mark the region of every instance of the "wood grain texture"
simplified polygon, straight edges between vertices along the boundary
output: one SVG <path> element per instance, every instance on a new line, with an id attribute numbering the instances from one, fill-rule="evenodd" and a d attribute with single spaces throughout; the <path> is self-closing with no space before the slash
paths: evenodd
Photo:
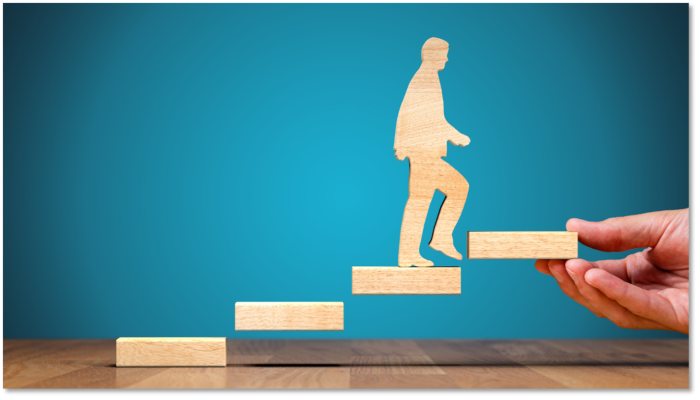
<path id="1" fill-rule="evenodd" d="M 427 355 L 422 355 L 418 356 L 359 356 L 353 357 L 352 364 L 351 373 L 361 375 L 446 375 L 441 367 L 436 365 Z"/>
<path id="2" fill-rule="evenodd" d="M 255 303 L 247 302 L 236 302 L 235 307 L 235 330 L 240 331 L 342 331 L 344 326 L 344 307 L 342 302 L 259 302 Z"/>
<path id="3" fill-rule="evenodd" d="M 352 267 L 352 294 L 357 295 L 461 295 L 461 269 L 456 267 L 408 268 L 390 267 Z"/>
<path id="4" fill-rule="evenodd" d="M 277 350 L 267 364 L 286 365 L 346 365 L 351 363 L 353 355 L 348 341 L 328 340 L 287 340 L 282 348 Z"/>
<path id="5" fill-rule="evenodd" d="M 454 247 L 452 233 L 459 219 L 467 197 L 469 186 L 465 178 L 442 158 L 447 155 L 447 141 L 454 145 L 465 146 L 470 143 L 469 137 L 460 133 L 445 120 L 443 98 L 438 72 L 444 69 L 449 48 L 448 43 L 438 38 L 430 38 L 424 44 L 421 51 L 422 64 L 410 82 L 399 111 L 396 127 L 394 150 L 396 158 L 400 161 L 409 158 L 409 197 L 405 206 L 401 229 L 398 266 L 403 267 L 426 267 L 433 266 L 432 262 L 422 257 L 419 251 L 425 221 L 435 190 L 439 190 L 446 198 L 442 205 L 432 236 L 430 247 L 460 261 L 463 257 Z"/>
<path id="6" fill-rule="evenodd" d="M 544 388 L 567 388 L 562 384 L 538 373 L 525 366 L 519 365 L 506 365 L 484 366 L 476 365 L 474 366 L 446 366 L 442 368 L 448 377 L 457 384 L 458 387 L 466 389 L 485 389 L 489 388 L 498 389 L 510 389 L 531 388 L 535 389 Z"/>
<path id="7" fill-rule="evenodd" d="M 173 366 L 190 367 L 194 366 L 207 367 L 222 367 L 226 365 L 226 338 L 119 338 L 116 342 L 116 366 L 121 367 L 168 367 Z"/>
<path id="8" fill-rule="evenodd" d="M 469 259 L 570 259 L 578 257 L 578 232 L 467 232 L 467 251 Z"/>
<path id="9" fill-rule="evenodd" d="M 159 373 L 133 383 L 128 386 L 129 388 L 144 389 L 150 389 L 154 388 L 161 389 L 220 389 L 227 388 L 227 377 L 228 373 L 225 368 L 204 368 L 189 367 L 185 368 L 169 368 Z"/>
<path id="10" fill-rule="evenodd" d="M 389 375 L 379 375 L 351 374 L 350 381 L 350 388 L 355 389 L 455 389 L 460 388 L 448 375 L 399 375 L 395 374 Z"/>
<path id="11" fill-rule="evenodd" d="M 246 373 L 238 373 L 230 377 L 227 387 L 246 389 L 310 389 L 344 389 L 350 386 L 350 368 L 341 366 L 310 366 L 300 365 L 295 367 L 281 366 L 254 367 Z"/>
<path id="12" fill-rule="evenodd" d="M 684 347 L 677 348 L 678 341 L 601 340 L 597 341 L 575 340 L 533 341 L 530 346 L 522 346 L 514 353 L 515 347 L 511 343 L 498 346 L 512 354 L 514 358 L 529 362 L 527 367 L 539 374 L 572 388 L 607 388 L 611 389 L 648 388 L 676 388 L 689 386 L 689 378 L 684 369 L 689 357 L 688 349 Z"/>
<path id="13" fill-rule="evenodd" d="M 229 340 L 227 344 L 228 365 L 224 368 L 181 367 L 169 368 L 116 367 L 116 342 L 112 340 L 4 340 L 3 355 L 4 388 L 303 388 L 393 388 L 397 389 L 418 388 L 689 388 L 689 340 L 634 340 Z"/>

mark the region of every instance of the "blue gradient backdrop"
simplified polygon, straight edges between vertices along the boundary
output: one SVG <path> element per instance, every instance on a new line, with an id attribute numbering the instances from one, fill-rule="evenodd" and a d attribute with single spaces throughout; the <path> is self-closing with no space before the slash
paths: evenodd
<path id="1" fill-rule="evenodd" d="M 420 64 L 420 47 L 431 36 L 450 42 L 449 62 L 441 75 L 447 120 L 473 140 L 467 148 L 449 147 L 447 159 L 471 182 L 469 197 L 454 236 L 459 250 L 465 252 L 467 230 L 564 230 L 567 218 L 601 219 L 656 210 L 686 208 L 689 200 L 688 6 L 684 4 L 604 5 L 83 5 L 4 4 L 4 336 L 13 337 L 224 336 L 235 338 L 622 338 L 682 336 L 666 332 L 624 330 L 598 318 L 563 295 L 552 278 L 537 273 L 531 260 L 465 260 L 457 262 L 427 248 L 428 228 L 421 253 L 438 264 L 463 267 L 461 296 L 351 296 L 351 266 L 395 266 L 403 207 L 407 198 L 408 165 L 393 158 L 395 120 L 407 85 Z M 345 332 L 279 333 L 234 332 L 234 303 L 238 301 L 345 301 Z M 581 246 L 579 256 L 595 260 L 623 254 L 606 255 Z M 436 194 L 427 222 L 433 223 L 443 196 Z"/>

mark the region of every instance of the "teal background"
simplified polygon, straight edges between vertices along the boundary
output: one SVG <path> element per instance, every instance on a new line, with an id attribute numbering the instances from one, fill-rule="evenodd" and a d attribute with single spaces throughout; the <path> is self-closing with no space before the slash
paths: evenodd
<path id="1" fill-rule="evenodd" d="M 470 183 L 470 194 L 454 236 L 458 250 L 465 254 L 467 230 L 564 230 L 568 218 L 595 219 L 689 206 L 688 4 L 289 5 L 4 4 L 4 337 L 226 336 L 232 338 L 593 338 L 686 337 L 668 332 L 623 330 L 587 311 L 560 292 L 553 278 L 537 273 L 532 260 L 452 260 L 426 246 L 442 197 L 437 192 L 429 216 L 421 253 L 438 265 L 462 266 L 462 296 L 351 296 L 351 266 L 396 266 L 402 211 L 407 197 L 408 163 L 395 160 L 392 149 L 397 114 L 408 83 L 420 64 L 420 46 L 431 36 L 450 42 L 449 62 L 440 74 L 447 120 L 473 140 L 467 148 L 449 146 L 447 159 Z M 238 301 L 344 301 L 345 332 L 235 332 L 234 303 Z M 580 256 L 592 260 L 625 256 L 603 254 L 580 245 Z"/>

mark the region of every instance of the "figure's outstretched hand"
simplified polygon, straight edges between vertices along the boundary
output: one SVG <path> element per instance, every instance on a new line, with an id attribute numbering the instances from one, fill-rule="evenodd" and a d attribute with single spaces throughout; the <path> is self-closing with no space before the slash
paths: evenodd
<path id="1" fill-rule="evenodd" d="M 402 150 L 395 150 L 395 156 L 399 161 L 403 161 L 407 156 Z"/>
<path id="2" fill-rule="evenodd" d="M 456 146 L 460 146 L 463 147 L 469 144 L 470 143 L 470 139 L 469 137 L 465 135 L 455 131 L 455 133 L 449 140 L 450 143 Z"/>
<path id="3" fill-rule="evenodd" d="M 678 331 L 688 334 L 689 330 L 689 210 L 679 210 L 655 212 L 594 222 L 572 219 L 567 222 L 567 230 L 578 232 L 579 241 L 585 245 L 601 251 L 614 252 L 646 247 L 643 251 L 631 255 L 621 260 L 611 260 L 591 262 L 582 259 L 562 260 L 537 260 L 535 266 L 538 271 L 555 277 L 563 292 L 598 316 L 609 319 L 618 326 L 633 329 L 654 329 Z"/>

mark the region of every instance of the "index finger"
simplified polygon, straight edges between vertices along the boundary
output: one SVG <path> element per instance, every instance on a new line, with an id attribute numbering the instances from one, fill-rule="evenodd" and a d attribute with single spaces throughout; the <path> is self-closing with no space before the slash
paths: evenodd
<path id="1" fill-rule="evenodd" d="M 579 241 L 586 246 L 599 250 L 609 252 L 616 252 L 639 248 L 656 246 L 667 228 L 673 220 L 675 214 L 685 210 L 675 210 L 673 211 L 662 211 L 609 219 L 599 222 L 591 222 L 579 219 L 571 219 L 566 223 L 567 231 L 578 232 Z"/>

